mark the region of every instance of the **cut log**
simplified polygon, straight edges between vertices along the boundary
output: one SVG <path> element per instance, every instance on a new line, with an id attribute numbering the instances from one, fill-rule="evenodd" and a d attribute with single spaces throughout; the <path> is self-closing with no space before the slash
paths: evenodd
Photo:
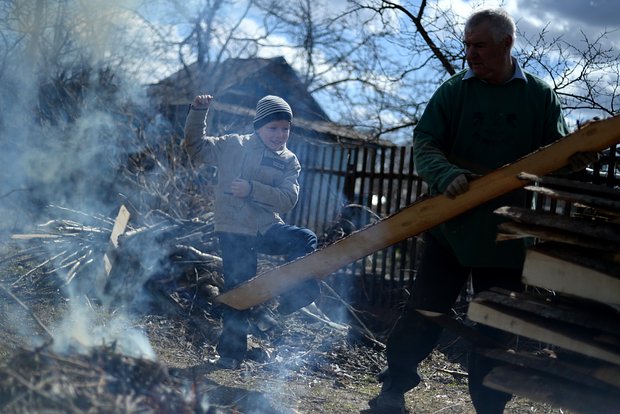
<path id="1" fill-rule="evenodd" d="M 407 238 L 415 236 L 490 200 L 526 185 L 528 183 L 518 178 L 519 173 L 524 172 L 536 175 L 545 175 L 564 167 L 572 155 L 578 152 L 599 152 L 620 142 L 620 115 L 604 120 L 593 122 L 558 141 L 527 156 L 471 182 L 467 192 L 453 199 L 441 195 L 419 201 L 394 214 L 306 256 L 259 275 L 231 290 L 217 297 L 216 301 L 238 309 L 246 309 L 264 302 L 292 288 L 303 281 L 314 278 L 323 279 L 335 271 L 359 259 Z"/>

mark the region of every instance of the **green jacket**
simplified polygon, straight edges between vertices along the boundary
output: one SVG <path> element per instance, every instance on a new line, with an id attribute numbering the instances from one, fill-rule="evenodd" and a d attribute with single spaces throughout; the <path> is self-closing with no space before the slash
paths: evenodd
<path id="1" fill-rule="evenodd" d="M 267 148 L 256 134 L 243 135 L 231 134 L 218 137 L 208 137 L 203 133 L 206 129 L 207 111 L 191 109 L 187 117 L 184 131 L 185 137 L 184 145 L 191 159 L 195 164 L 203 163 L 218 167 L 218 179 L 215 191 L 215 230 L 240 234 L 254 235 L 265 232 L 273 223 L 284 223 L 279 215 L 290 211 L 298 201 L 299 189 L 298 178 L 301 170 L 301 166 L 295 154 L 286 148 L 281 151 L 274 152 Z M 242 199 L 234 196 L 229 191 L 230 185 L 238 176 L 251 182 L 252 190 L 248 197 Z"/>
<path id="2" fill-rule="evenodd" d="M 472 76 L 464 81 L 465 70 L 452 77 L 440 86 L 431 98 L 414 132 L 414 162 L 417 173 L 428 183 L 431 195 L 443 193 L 450 182 L 460 174 L 484 174 L 510 163 L 566 135 L 568 131 L 557 95 L 544 81 L 530 74 L 523 73 L 527 80 L 516 78 L 502 85 L 490 85 Z M 432 234 L 453 250 L 462 265 L 478 267 L 520 267 L 523 262 L 525 247 L 524 241 L 495 242 L 497 226 L 502 220 L 491 212 L 498 207 L 505 205 L 525 205 L 525 195 L 521 190 L 491 201 L 431 230 Z"/>

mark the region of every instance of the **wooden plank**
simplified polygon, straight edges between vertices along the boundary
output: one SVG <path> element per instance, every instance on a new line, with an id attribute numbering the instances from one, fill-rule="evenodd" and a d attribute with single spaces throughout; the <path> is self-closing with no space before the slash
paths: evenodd
<path id="1" fill-rule="evenodd" d="M 593 122 L 558 141 L 514 162 L 471 182 L 469 191 L 453 199 L 440 195 L 419 201 L 380 221 L 334 243 L 301 258 L 256 276 L 247 282 L 215 298 L 219 302 L 237 309 L 246 309 L 264 302 L 292 288 L 301 282 L 313 278 L 321 279 L 352 262 L 407 238 L 417 235 L 492 199 L 524 186 L 528 183 L 518 178 L 519 173 L 526 172 L 536 175 L 546 175 L 566 165 L 570 157 L 577 152 L 598 152 L 620 142 L 620 115 L 609 119 Z"/>
<path id="2" fill-rule="evenodd" d="M 568 350 L 616 364 L 620 364 L 620 338 L 614 336 L 583 328 L 556 320 L 551 320 L 535 314 L 518 310 L 480 298 L 474 298 L 468 308 L 468 317 L 473 321 L 515 334 L 558 346 Z"/>
<path id="3" fill-rule="evenodd" d="M 127 208 L 123 205 L 121 205 L 113 226 L 110 237 L 108 246 L 103 258 L 104 270 L 104 274 L 100 275 L 96 277 L 95 284 L 99 291 L 103 291 L 104 288 L 113 266 L 115 260 L 116 250 L 118 248 L 119 244 L 118 240 L 120 235 L 124 234 L 130 218 L 130 214 Z"/>
<path id="4" fill-rule="evenodd" d="M 506 206 L 496 209 L 494 213 L 513 220 L 519 223 L 555 228 L 561 230 L 572 232 L 578 235 L 597 238 L 610 241 L 616 243 L 620 243 L 620 224 L 601 221 L 596 221 L 580 219 L 548 213 L 537 212 L 529 209 L 510 206 Z"/>
<path id="5" fill-rule="evenodd" d="M 540 374 L 523 368 L 507 366 L 500 366 L 493 369 L 483 380 L 484 385 L 501 391 L 526 397 L 531 400 L 541 402 L 568 409 L 573 412 L 598 414 L 603 413 L 617 413 L 620 406 L 620 399 L 617 393 L 605 392 L 576 383 L 549 375 Z"/>
<path id="6" fill-rule="evenodd" d="M 608 259 L 615 261 L 620 262 L 620 243 L 616 243 L 604 240 L 598 238 L 581 235 L 568 231 L 545 226 L 540 226 L 511 222 L 505 222 L 498 225 L 499 231 L 497 241 L 509 240 L 517 238 L 532 237 L 551 242 L 558 242 L 580 247 L 599 250 L 615 254 Z"/>
<path id="7" fill-rule="evenodd" d="M 550 356 L 536 355 L 522 351 L 509 350 L 497 348 L 478 348 L 476 352 L 492 359 L 512 365 L 537 371 L 546 374 L 556 376 L 597 389 L 614 392 L 620 392 L 620 366 L 589 358 L 578 359 L 573 353 L 567 360 L 563 360 L 555 356 Z"/>
<path id="8" fill-rule="evenodd" d="M 33 233 L 27 234 L 29 233 L 25 234 L 12 234 L 11 237 L 12 239 L 21 240 L 41 239 L 56 238 L 65 237 L 64 235 L 52 234 L 37 233 Z"/>
<path id="9" fill-rule="evenodd" d="M 591 330 L 595 330 L 612 335 L 620 335 L 620 319 L 616 310 L 599 304 L 557 295 L 545 297 L 531 293 L 521 292 L 513 292 L 498 288 L 492 290 L 478 293 L 476 298 L 505 306 L 509 308 L 534 314 L 553 321 L 574 325 Z"/>
<path id="10" fill-rule="evenodd" d="M 573 192 L 578 192 L 583 194 L 587 194 L 599 197 L 609 198 L 613 200 L 620 201 L 620 193 L 617 189 L 602 185 L 584 182 L 553 176 L 539 176 L 526 173 L 520 174 L 520 178 L 526 180 L 539 184 L 546 187 L 555 188 L 561 188 Z"/>
<path id="11" fill-rule="evenodd" d="M 620 213 L 620 201 L 614 200 L 607 198 L 559 190 L 552 189 L 544 187 L 526 186 L 525 190 L 532 192 L 556 199 L 572 202 L 595 208 L 607 209 Z"/>
<path id="12" fill-rule="evenodd" d="M 618 305 L 620 304 L 620 264 L 600 256 L 595 258 L 593 251 L 589 251 L 591 255 L 586 254 L 586 248 L 576 251 L 565 248 L 563 250 L 550 248 L 543 243 L 527 250 L 522 276 L 523 282 L 529 285 L 550 289 L 555 291 L 601 302 Z"/>

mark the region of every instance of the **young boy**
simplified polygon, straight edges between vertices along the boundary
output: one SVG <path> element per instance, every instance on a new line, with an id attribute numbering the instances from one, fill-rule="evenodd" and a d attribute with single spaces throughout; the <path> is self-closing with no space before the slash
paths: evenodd
<path id="1" fill-rule="evenodd" d="M 317 237 L 311 230 L 285 224 L 280 215 L 290 211 L 298 201 L 299 189 L 298 179 L 301 167 L 296 155 L 286 147 L 294 114 L 285 99 L 271 95 L 266 96 L 258 101 L 254 121 L 254 133 L 245 135 L 230 134 L 219 137 L 206 136 L 207 113 L 213 97 L 207 94 L 195 96 L 186 121 L 184 146 L 193 163 L 205 163 L 217 167 L 218 177 L 215 193 L 215 228 L 223 261 L 225 291 L 255 276 L 257 271 L 257 253 L 286 256 L 288 261 L 305 255 L 317 248 Z M 226 308 L 222 314 L 223 330 L 218 343 L 219 364 L 225 367 L 236 368 L 245 356 L 247 348 L 248 320 L 249 312 Z M 301 288 L 281 297 L 278 312 L 286 314 L 311 303 L 319 293 L 318 283 L 312 280 L 303 284 Z"/>

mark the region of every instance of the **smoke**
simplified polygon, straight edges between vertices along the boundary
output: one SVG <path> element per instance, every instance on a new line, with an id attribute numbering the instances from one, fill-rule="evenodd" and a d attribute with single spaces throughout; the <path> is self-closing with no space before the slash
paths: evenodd
<path id="1" fill-rule="evenodd" d="M 144 150 L 144 133 L 161 134 L 167 132 L 165 123 L 152 112 L 154 105 L 146 100 L 142 86 L 129 69 L 145 55 L 127 55 L 136 45 L 135 17 L 129 11 L 132 1 L 8 0 L 0 6 L 0 32 L 4 41 L 0 45 L 0 153 L 0 213 L 4 218 L 0 227 L 0 234 L 29 231 L 43 220 L 56 218 L 49 206 L 54 205 L 83 213 L 82 217 L 114 217 L 130 184 L 119 176 L 119 169 L 132 155 Z M 66 291 L 70 304 L 68 314 L 53 328 L 55 350 L 84 349 L 101 344 L 116 343 L 117 349 L 130 355 L 155 357 L 145 334 L 129 326 L 129 317 L 121 312 L 112 313 L 102 320 L 84 298 L 86 289 L 93 286 L 97 272 L 93 271 L 88 281 L 73 285 Z M 80 248 L 80 241 L 76 238 L 75 250 Z M 144 258 L 149 262 L 158 262 L 151 258 Z M 156 247 L 147 251 L 154 254 Z"/>
<path id="2" fill-rule="evenodd" d="M 52 334 L 59 333 L 54 336 L 53 350 L 60 353 L 66 353 L 70 351 L 86 352 L 94 347 L 103 345 L 114 346 L 115 350 L 125 355 L 137 358 L 143 358 L 155 361 L 156 357 L 145 333 L 131 326 L 131 321 L 123 314 L 110 317 L 102 317 L 101 310 L 95 310 L 85 301 L 75 298 L 71 302 L 70 310 L 57 326 L 52 328 Z"/>

